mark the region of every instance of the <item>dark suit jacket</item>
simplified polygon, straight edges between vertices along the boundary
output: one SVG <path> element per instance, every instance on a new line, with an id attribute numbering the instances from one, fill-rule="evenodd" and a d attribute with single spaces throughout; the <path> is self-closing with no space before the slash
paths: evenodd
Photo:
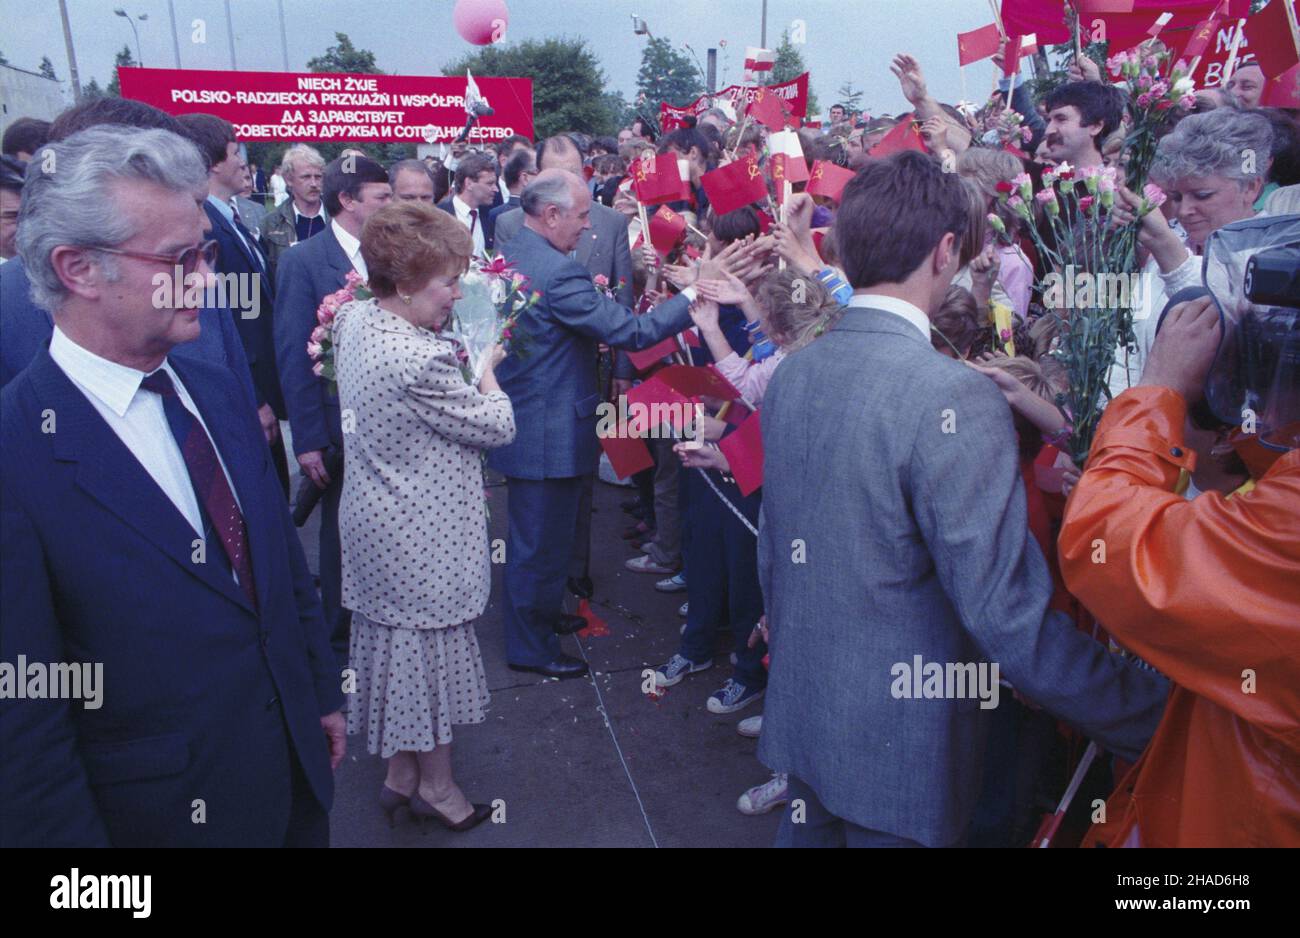
<path id="1" fill-rule="evenodd" d="M 494 237 L 495 221 L 491 207 L 479 210 L 478 220 L 483 227 L 485 246 L 485 250 L 493 250 L 495 245 Z M 452 194 L 437 204 L 437 207 L 455 216 L 455 211 L 452 201 Z"/>
<path id="2" fill-rule="evenodd" d="M 28 278 L 21 258 L 15 258 L 0 266 L 0 387 L 5 386 L 33 361 L 50 340 L 53 330 L 53 320 L 50 313 L 35 304 L 31 298 Z M 173 348 L 172 358 L 208 362 L 230 370 L 245 390 L 251 402 L 256 396 L 248 361 L 231 313 L 221 307 L 200 310 L 200 337 Z"/>
<path id="3" fill-rule="evenodd" d="M 343 442 L 338 397 L 325 380 L 312 373 L 312 362 L 306 350 L 310 336 L 317 324 L 316 312 L 324 297 L 342 288 L 352 265 L 329 226 L 323 231 L 281 253 L 276 275 L 274 325 L 277 361 L 296 454 L 325 449 L 332 444 L 340 448 Z"/>
<path id="4" fill-rule="evenodd" d="M 509 242 L 504 253 L 512 265 L 530 280 L 530 289 L 542 292 L 542 299 L 520 317 L 518 329 L 526 335 L 524 356 L 511 355 L 496 369 L 497 378 L 513 404 L 517 432 L 513 443 L 489 452 L 489 465 L 508 476 L 527 479 L 576 477 L 595 471 L 600 450 L 595 431 L 597 423 L 597 343 L 603 342 L 616 347 L 645 348 L 690 326 L 689 301 L 681 294 L 638 316 L 596 290 L 589 272 L 529 228 L 524 228 Z"/>
<path id="5" fill-rule="evenodd" d="M 628 233 L 628 219 L 620 213 L 594 201 L 591 206 L 591 230 L 583 235 L 574 252 L 576 260 L 593 276 L 605 275 L 612 287 L 623 281 L 624 285 L 616 294 L 621 304 L 630 307 L 634 304 L 633 273 Z M 494 224 L 494 237 L 498 250 L 505 252 L 508 241 L 523 229 L 524 213 L 520 208 L 504 210 Z"/>
<path id="6" fill-rule="evenodd" d="M 233 274 L 253 284 L 257 292 L 252 302 L 242 307 L 238 306 L 243 290 L 227 294 L 227 300 L 250 366 L 259 403 L 269 403 L 279 419 L 286 417 L 284 401 L 279 382 L 275 353 L 275 342 L 272 322 L 274 293 L 266 272 L 264 257 L 255 258 L 234 227 L 210 201 L 204 201 L 204 208 L 211 226 L 208 236 L 218 242 L 220 250 L 217 266 L 218 274 Z"/>
<path id="7" fill-rule="evenodd" d="M 160 846 L 279 845 L 287 832 L 295 758 L 323 809 L 332 805 L 333 779 L 319 718 L 340 708 L 342 699 L 317 595 L 256 417 L 229 371 L 200 362 L 172 359 L 173 366 L 196 403 L 231 474 L 246 523 L 260 610 L 256 612 L 220 562 L 194 563 L 195 532 L 83 394 L 43 349 L 28 369 L 0 393 L 0 569 L 6 587 L 0 595 L 0 661 L 102 663 L 102 706 L 87 710 L 78 699 L 0 699 L 0 841 L 5 846 Z M 57 414 L 57 432 L 42 432 L 42 414 Z M 206 823 L 192 822 L 200 798 Z"/>
<path id="8" fill-rule="evenodd" d="M 489 213 L 489 219 L 495 235 L 495 226 L 500 217 L 509 211 L 520 206 L 520 197 L 516 196 L 511 196 L 509 200 L 492 208 Z"/>

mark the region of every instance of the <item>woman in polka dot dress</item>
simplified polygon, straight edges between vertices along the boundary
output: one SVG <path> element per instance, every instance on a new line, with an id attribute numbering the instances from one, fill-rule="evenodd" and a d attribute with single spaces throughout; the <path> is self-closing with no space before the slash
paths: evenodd
<path id="1" fill-rule="evenodd" d="M 453 726 L 484 721 L 489 694 L 473 623 L 486 607 L 491 587 L 481 450 L 511 443 L 516 432 L 511 402 L 500 389 L 493 370 L 505 353 L 495 348 L 477 388 L 467 384 L 459 368 L 454 342 L 437 334 L 447 321 L 473 249 L 469 234 L 453 216 L 424 203 L 402 202 L 385 207 L 368 221 L 360 238 L 373 298 L 344 305 L 334 322 L 335 364 L 345 433 L 346 467 L 340 512 L 343 564 L 343 603 L 353 614 L 349 665 L 355 673 L 355 692 L 349 695 L 348 730 L 366 734 L 368 751 L 388 759 L 388 774 L 379 799 L 391 822 L 400 806 L 421 818 L 437 818 L 454 830 L 468 830 L 490 815 L 489 806 L 471 804 L 452 778 L 450 746 Z"/>

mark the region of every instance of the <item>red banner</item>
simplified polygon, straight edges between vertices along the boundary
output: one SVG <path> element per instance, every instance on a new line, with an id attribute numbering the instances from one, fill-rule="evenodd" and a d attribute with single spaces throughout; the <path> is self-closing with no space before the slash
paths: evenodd
<path id="1" fill-rule="evenodd" d="M 807 114 L 809 73 L 805 72 L 789 82 L 764 86 L 750 85 L 733 85 L 723 89 L 713 96 L 714 100 L 729 100 L 733 105 L 737 115 L 742 115 L 760 86 L 788 102 L 795 117 L 804 118 Z M 712 106 L 709 96 L 702 96 L 689 104 L 678 107 L 666 103 L 661 104 L 660 124 L 665 133 L 681 126 L 683 118 L 689 115 L 697 117 Z"/>
<path id="2" fill-rule="evenodd" d="M 467 116 L 464 105 L 466 77 L 195 70 L 187 69 L 119 68 L 122 97 L 140 100 L 173 115 L 200 112 L 213 114 L 234 123 L 236 136 L 242 141 L 381 142 L 418 143 L 450 142 L 463 130 Z M 470 142 L 498 142 L 516 133 L 533 138 L 532 79 L 475 77 L 476 85 L 495 113 L 481 118 L 471 133 Z"/>

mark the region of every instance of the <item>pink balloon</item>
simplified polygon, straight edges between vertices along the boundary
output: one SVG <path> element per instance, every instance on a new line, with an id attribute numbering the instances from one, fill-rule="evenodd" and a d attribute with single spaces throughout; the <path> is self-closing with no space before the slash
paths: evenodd
<path id="1" fill-rule="evenodd" d="M 467 41 L 476 45 L 487 45 L 503 37 L 508 23 L 509 12 L 504 0 L 457 0 L 453 13 L 453 23 L 458 33 Z"/>

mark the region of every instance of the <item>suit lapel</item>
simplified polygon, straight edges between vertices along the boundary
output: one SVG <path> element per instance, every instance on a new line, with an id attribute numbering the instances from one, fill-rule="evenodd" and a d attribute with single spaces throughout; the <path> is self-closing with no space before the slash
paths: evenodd
<path id="1" fill-rule="evenodd" d="M 261 280 L 261 287 L 264 297 L 270 298 L 274 296 L 267 277 L 265 264 L 261 258 L 253 256 L 232 221 L 227 220 L 224 215 L 209 202 L 205 202 L 204 207 L 215 230 L 219 229 L 225 242 L 232 243 L 243 258 L 249 270 L 257 272 Z"/>
<path id="2" fill-rule="evenodd" d="M 339 275 L 339 287 L 341 288 L 348 272 L 354 269 L 350 259 L 343 249 L 333 231 L 331 226 L 327 224 L 326 229 L 315 237 L 327 238 L 325 247 L 326 259 L 329 264 Z"/>
<path id="3" fill-rule="evenodd" d="M 178 509 L 81 392 L 49 356 L 48 348 L 42 350 L 33 367 L 33 383 L 42 409 L 53 409 L 59 424 L 51 442 L 56 460 L 77 463 L 76 482 L 79 488 L 164 553 L 184 571 L 251 612 L 247 599 L 219 562 L 196 563 L 193 559 L 197 534 Z M 209 545 L 205 549 L 222 550 L 221 544 Z"/>

